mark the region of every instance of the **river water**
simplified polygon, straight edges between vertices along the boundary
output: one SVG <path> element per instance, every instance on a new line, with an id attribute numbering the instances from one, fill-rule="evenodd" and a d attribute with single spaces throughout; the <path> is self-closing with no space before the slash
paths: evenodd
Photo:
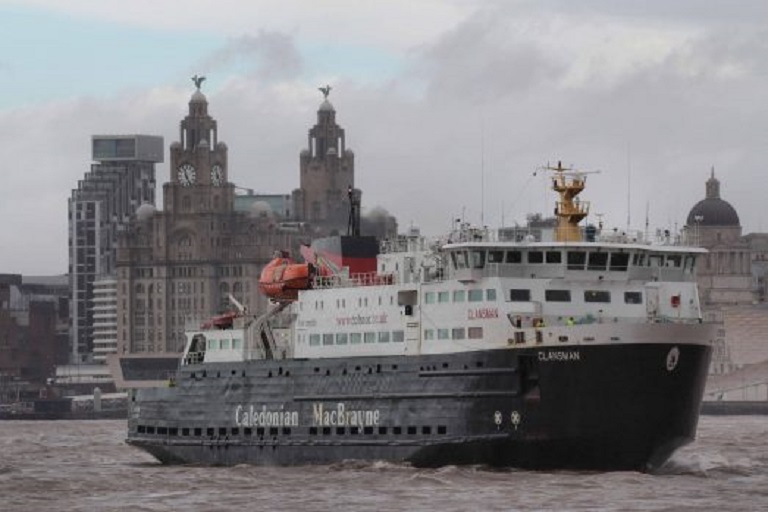
<path id="1" fill-rule="evenodd" d="M 336 511 L 397 510 L 422 511 L 570 510 L 643 511 L 768 510 L 768 416 L 715 417 L 702 416 L 696 442 L 680 450 L 658 474 L 651 475 L 632 472 L 535 472 L 515 470 L 496 471 L 481 467 L 448 467 L 437 469 L 417 469 L 400 464 L 344 462 L 335 465 L 286 468 L 266 468 L 243 466 L 220 468 L 159 465 L 148 455 L 124 444 L 125 421 L 0 421 L 0 511 L 242 511 L 277 510 Z"/>

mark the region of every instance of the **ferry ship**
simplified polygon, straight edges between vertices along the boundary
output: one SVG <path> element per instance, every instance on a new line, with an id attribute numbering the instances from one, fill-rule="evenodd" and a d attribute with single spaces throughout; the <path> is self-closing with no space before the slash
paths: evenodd
<path id="1" fill-rule="evenodd" d="M 706 252 L 666 232 L 659 241 L 579 224 L 589 213 L 589 202 L 579 200 L 587 175 L 558 165 L 550 169 L 553 189 L 560 195 L 555 210 L 557 224 L 548 240 L 540 233 L 515 233 L 510 241 L 464 225 L 439 243 L 429 243 L 415 233 L 377 245 L 364 237 L 346 236 L 305 251 L 306 263 L 294 263 L 282 255 L 266 268 L 259 284 L 274 300 L 272 309 L 255 318 L 243 308 L 190 331 L 177 374 L 168 386 L 134 390 L 130 399 L 127 441 L 166 463 L 285 465 L 326 464 L 349 459 L 400 461 L 427 467 L 467 464 L 538 469 L 655 470 L 680 446 L 694 440 L 715 332 L 711 325 L 703 323 L 694 273 L 697 260 Z M 279 316 L 290 320 L 281 328 L 271 326 Z"/>

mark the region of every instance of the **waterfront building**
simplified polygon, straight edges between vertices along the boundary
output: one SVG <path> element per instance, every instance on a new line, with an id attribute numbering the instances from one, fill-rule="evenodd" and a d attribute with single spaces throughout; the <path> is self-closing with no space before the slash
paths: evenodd
<path id="1" fill-rule="evenodd" d="M 74 364 L 93 361 L 94 343 L 94 313 L 92 306 L 94 299 L 94 282 L 102 276 L 114 276 L 118 232 L 142 204 L 155 204 L 155 165 L 163 161 L 163 137 L 140 135 L 94 135 L 91 142 L 93 164 L 69 197 L 69 270 L 71 294 L 70 360 Z"/>
<path id="2" fill-rule="evenodd" d="M 183 350 L 188 325 L 202 322 L 232 307 L 229 295 L 255 312 L 266 308 L 268 302 L 258 291 L 256 284 L 262 267 L 270 261 L 276 249 L 291 249 L 295 241 L 292 234 L 277 229 L 271 217 L 251 208 L 241 211 L 235 209 L 236 186 L 229 181 L 228 148 L 219 138 L 217 121 L 209 115 L 207 98 L 201 91 L 198 87 L 191 96 L 186 117 L 180 122 L 179 140 L 170 145 L 170 177 L 163 187 L 163 210 L 158 210 L 149 204 L 142 205 L 120 237 L 117 255 L 117 343 L 119 354 L 140 354 L 177 353 Z"/>
<path id="3" fill-rule="evenodd" d="M 93 361 L 98 364 L 105 364 L 107 355 L 117 353 L 117 279 L 111 276 L 104 276 L 94 281 L 93 286 L 93 338 L 94 342 Z"/>

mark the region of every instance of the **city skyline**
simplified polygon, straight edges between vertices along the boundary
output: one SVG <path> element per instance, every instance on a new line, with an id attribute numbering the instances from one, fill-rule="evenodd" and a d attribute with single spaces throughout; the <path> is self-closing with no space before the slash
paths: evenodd
<path id="1" fill-rule="evenodd" d="M 204 91 L 230 150 L 230 181 L 261 193 L 290 193 L 299 183 L 299 156 L 323 95 L 316 88 L 331 84 L 330 98 L 356 157 L 356 184 L 364 193 L 364 212 L 381 206 L 397 217 L 403 230 L 413 224 L 429 234 L 441 234 L 456 217 L 493 226 L 523 221 L 528 212 L 551 212 L 554 199 L 537 167 L 558 160 L 603 174 L 590 177 L 589 200 L 608 226 L 643 228 L 647 210 L 651 227 L 681 227 L 690 208 L 702 198 L 712 165 L 722 185 L 722 197 L 736 207 L 745 233 L 763 231 L 761 199 L 768 180 L 761 168 L 768 126 L 765 20 L 768 7 L 761 2 L 607 2 L 482 2 L 455 1 L 354 3 L 266 2 L 135 2 L 121 10 L 98 1 L 78 0 L 61 4 L 52 0 L 0 1 L 0 26 L 6 52 L 0 56 L 4 82 L 0 103 L 0 147 L 9 158 L 6 181 L 0 192 L 0 270 L 7 273 L 52 274 L 67 272 L 67 198 L 90 165 L 91 135 L 143 133 L 164 136 L 167 145 L 178 139 L 178 121 L 194 88 L 190 76 L 205 75 Z M 167 160 L 157 168 L 158 185 L 170 180 Z"/>

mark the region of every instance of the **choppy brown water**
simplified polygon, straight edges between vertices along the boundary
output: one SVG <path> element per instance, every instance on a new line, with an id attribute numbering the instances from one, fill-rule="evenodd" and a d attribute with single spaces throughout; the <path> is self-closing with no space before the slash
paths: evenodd
<path id="1" fill-rule="evenodd" d="M 149 456 L 124 444 L 125 421 L 73 421 L 51 422 L 0 421 L 0 511 L 195 511 L 274 510 L 338 511 L 393 510 L 426 511 L 567 510 L 637 510 L 641 511 L 768 510 L 768 417 L 702 417 L 697 442 L 679 451 L 659 474 L 651 475 L 629 472 L 602 473 L 494 471 L 479 467 L 449 467 L 433 470 L 415 469 L 408 466 L 378 462 L 290 468 L 262 468 L 243 466 L 228 468 L 160 466 Z"/>

